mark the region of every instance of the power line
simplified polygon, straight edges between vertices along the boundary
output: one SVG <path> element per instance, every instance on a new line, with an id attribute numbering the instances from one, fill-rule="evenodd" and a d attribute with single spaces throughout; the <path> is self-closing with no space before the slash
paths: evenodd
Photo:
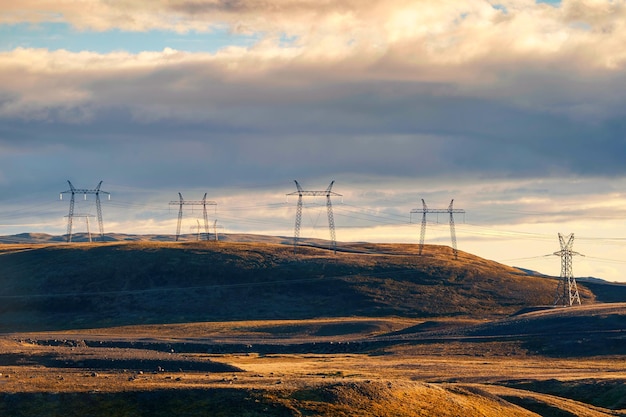
<path id="1" fill-rule="evenodd" d="M 519 261 L 530 260 L 547 258 L 552 256 L 552 254 L 548 255 L 536 256 L 517 258 L 501 260 L 498 262 L 508 262 Z"/>
<path id="2" fill-rule="evenodd" d="M 614 263 L 622 264 L 626 264 L 626 260 L 620 260 L 605 258 L 589 256 L 586 256 L 586 259 L 591 259 L 596 260 L 601 262 Z"/>

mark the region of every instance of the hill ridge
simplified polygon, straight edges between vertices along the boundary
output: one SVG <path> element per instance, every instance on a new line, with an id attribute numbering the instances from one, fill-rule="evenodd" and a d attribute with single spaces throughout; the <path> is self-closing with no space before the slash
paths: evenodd
<path id="1" fill-rule="evenodd" d="M 0 297 L 4 305 L 0 311 L 1 326 L 5 329 L 31 325 L 71 327 L 98 327 L 123 324 L 220 320 L 306 318 L 347 316 L 454 317 L 503 317 L 529 305 L 551 304 L 556 282 L 552 279 L 527 275 L 519 270 L 460 251 L 456 260 L 450 247 L 426 245 L 427 256 L 417 256 L 419 245 L 355 243 L 344 244 L 345 251 L 332 251 L 309 246 L 299 247 L 295 255 L 292 247 L 284 244 L 239 242 L 131 242 L 1 245 L 0 276 L 5 277 L 5 291 Z M 593 294 L 581 285 L 581 295 L 586 303 L 594 299 Z"/>

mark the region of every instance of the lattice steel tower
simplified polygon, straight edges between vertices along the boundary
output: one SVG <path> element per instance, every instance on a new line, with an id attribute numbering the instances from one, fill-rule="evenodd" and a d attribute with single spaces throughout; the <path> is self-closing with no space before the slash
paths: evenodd
<path id="1" fill-rule="evenodd" d="M 301 223 L 302 219 L 303 196 L 326 196 L 326 203 L 328 220 L 331 242 L 330 247 L 336 254 L 336 241 L 335 226 L 331 200 L 331 196 L 340 196 L 342 195 L 331 191 L 335 181 L 332 181 L 325 191 L 304 191 L 296 179 L 294 181 L 298 191 L 287 194 L 287 196 L 298 195 L 298 197 L 294 233 L 294 254 L 296 250 L 300 236 Z"/>
<path id="2" fill-rule="evenodd" d="M 85 201 L 87 198 L 87 194 L 94 194 L 96 198 L 97 219 L 98 219 L 101 240 L 104 241 L 104 234 L 100 194 L 106 194 L 110 201 L 110 193 L 100 189 L 102 182 L 101 180 L 95 189 L 76 189 L 68 179 L 68 183 L 71 189 L 59 193 L 62 200 L 63 194 L 71 194 L 67 227 L 67 241 L 71 243 L 73 221 L 74 217 L 84 217 L 84 215 L 74 215 L 75 197 L 76 194 L 83 194 Z"/>
<path id="3" fill-rule="evenodd" d="M 461 209 L 454 209 L 453 206 L 454 199 L 452 199 L 448 208 L 446 209 L 434 209 L 428 208 L 423 198 L 422 201 L 423 208 L 419 209 L 414 209 L 409 213 L 422 213 L 422 217 L 419 250 L 419 255 L 421 256 L 423 251 L 427 220 L 427 213 L 433 213 L 438 214 L 445 213 L 449 214 L 449 219 L 452 247 L 455 259 L 458 259 L 457 241 L 455 229 L 454 214 L 457 213 L 465 214 L 465 210 Z"/>
<path id="4" fill-rule="evenodd" d="M 93 242 L 92 236 L 90 228 L 90 223 L 89 218 L 91 217 L 95 217 L 94 215 L 88 214 L 80 214 L 74 213 L 72 217 L 75 218 L 85 218 L 86 223 L 87 233 L 89 243 Z M 64 217 L 68 217 L 70 216 L 66 216 Z"/>
<path id="5" fill-rule="evenodd" d="M 553 254 L 561 257 L 561 274 L 556 293 L 554 305 L 571 306 L 576 302 L 580 305 L 581 303 L 575 279 L 573 275 L 572 261 L 572 257 L 576 255 L 585 256 L 572 250 L 574 239 L 574 235 L 572 232 L 567 238 L 567 243 L 562 233 L 558 233 L 561 250 Z"/>
<path id="6" fill-rule="evenodd" d="M 188 205 L 194 206 L 198 206 L 198 205 L 203 207 L 203 213 L 205 236 L 205 240 L 209 240 L 209 229 L 207 209 L 207 205 L 217 206 L 217 203 L 213 201 L 206 201 L 207 193 L 205 193 L 202 200 L 184 200 L 182 195 L 179 191 L 179 201 L 170 201 L 169 205 L 178 205 L 179 207 L 177 227 L 176 236 L 175 240 L 178 241 L 180 236 L 180 232 L 183 215 L 183 206 Z"/>

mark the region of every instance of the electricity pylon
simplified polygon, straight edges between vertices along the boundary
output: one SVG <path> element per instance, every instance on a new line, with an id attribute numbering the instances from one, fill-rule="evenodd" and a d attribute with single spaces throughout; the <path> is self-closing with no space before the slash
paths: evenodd
<path id="1" fill-rule="evenodd" d="M 184 200 L 182 195 L 179 191 L 179 201 L 170 201 L 169 204 L 172 205 L 179 205 L 178 219 L 177 226 L 176 236 L 175 240 L 178 241 L 180 236 L 180 232 L 183 214 L 183 205 L 189 205 L 193 206 L 200 205 L 203 207 L 203 213 L 205 236 L 205 240 L 209 240 L 209 230 L 207 209 L 207 205 L 212 205 L 216 207 L 217 203 L 213 201 L 206 201 L 207 193 L 205 193 L 202 200 Z"/>
<path id="2" fill-rule="evenodd" d="M 195 226 L 191 226 L 190 229 L 191 231 L 196 233 L 196 240 L 199 241 L 201 240 L 201 231 L 203 227 L 200 224 L 200 223 L 199 219 L 195 219 L 197 220 L 197 225 Z M 222 229 L 225 227 L 217 224 L 217 219 L 215 219 L 212 225 L 213 230 L 214 234 L 214 241 L 219 241 L 218 228 Z M 206 240 L 210 240 L 208 236 Z"/>
<path id="3" fill-rule="evenodd" d="M 301 223 L 302 219 L 303 196 L 326 196 L 326 203 L 328 220 L 331 242 L 330 247 L 336 254 L 336 241 L 335 226 L 331 200 L 331 196 L 340 196 L 342 195 L 331 191 L 335 181 L 332 181 L 325 191 L 305 191 L 300 185 L 297 180 L 294 180 L 298 191 L 287 194 L 287 196 L 298 195 L 297 209 L 296 214 L 294 233 L 294 254 L 296 250 L 300 236 Z"/>
<path id="4" fill-rule="evenodd" d="M 576 302 L 580 305 L 581 303 L 575 279 L 573 275 L 572 261 L 572 257 L 576 255 L 585 256 L 572 250 L 574 239 L 574 234 L 572 233 L 569 235 L 566 243 L 564 236 L 559 233 L 558 234 L 561 250 L 553 254 L 561 257 L 561 274 L 556 293 L 554 305 L 571 306 Z"/>
<path id="5" fill-rule="evenodd" d="M 94 194 L 96 198 L 97 219 L 98 219 L 101 240 L 104 241 L 104 234 L 100 194 L 106 194 L 110 201 L 110 193 L 105 191 L 100 190 L 102 182 L 101 180 L 95 189 L 76 189 L 68 179 L 68 182 L 70 189 L 60 193 L 60 198 L 62 201 L 63 194 L 71 194 L 67 227 L 67 241 L 71 243 L 72 235 L 73 218 L 78 216 L 74 214 L 75 198 L 75 194 L 83 194 L 86 201 L 87 197 L 87 194 Z"/>
<path id="6" fill-rule="evenodd" d="M 86 222 L 88 240 L 91 244 L 93 242 L 91 233 L 90 229 L 90 225 L 89 218 L 94 216 L 90 214 L 76 214 L 76 213 L 72 215 L 75 218 L 79 218 L 84 217 Z M 68 217 L 70 216 L 66 216 L 64 217 Z"/>
<path id="7" fill-rule="evenodd" d="M 422 201 L 423 208 L 419 209 L 414 209 L 409 213 L 422 213 L 422 217 L 419 250 L 419 255 L 422 255 L 424 243 L 427 221 L 427 213 L 434 213 L 438 214 L 445 213 L 449 213 L 449 218 L 451 238 L 453 252 L 455 259 L 458 259 L 457 241 L 456 237 L 454 217 L 453 214 L 458 213 L 466 214 L 464 209 L 454 209 L 453 206 L 454 199 L 452 199 L 448 208 L 446 209 L 434 209 L 428 208 L 423 198 Z"/>
<path id="8" fill-rule="evenodd" d="M 213 224 L 214 236 L 214 240 L 217 242 L 219 239 L 218 232 L 218 228 L 222 229 L 225 227 L 217 224 L 217 219 L 215 219 Z"/>
<path id="9" fill-rule="evenodd" d="M 192 231 L 196 233 L 196 240 L 199 241 L 200 241 L 200 239 L 202 227 L 201 227 L 199 219 L 195 219 L 197 220 L 197 226 L 193 226 L 189 229 Z"/>

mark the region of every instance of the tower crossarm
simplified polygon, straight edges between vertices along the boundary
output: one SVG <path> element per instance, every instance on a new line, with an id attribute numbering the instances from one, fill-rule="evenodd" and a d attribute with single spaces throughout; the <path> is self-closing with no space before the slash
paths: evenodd
<path id="1" fill-rule="evenodd" d="M 306 191 L 302 190 L 304 191 L 298 191 L 287 194 L 285 194 L 289 196 L 293 195 L 312 196 L 342 196 L 342 194 L 340 194 L 330 191 Z"/>
<path id="2" fill-rule="evenodd" d="M 100 187 L 102 183 L 102 180 L 95 189 L 93 189 L 75 188 L 69 180 L 67 181 L 70 187 L 71 188 L 67 190 L 60 193 L 63 194 L 105 194 L 110 196 L 110 193 L 106 191 L 100 190 Z"/>
<path id="3" fill-rule="evenodd" d="M 300 185 L 297 180 L 294 180 L 297 188 L 297 191 L 291 193 L 285 194 L 288 196 L 296 195 L 299 196 L 337 196 L 341 197 L 343 195 L 332 191 L 332 188 L 334 184 L 334 180 L 330 183 L 329 187 L 325 190 L 313 190 L 315 191 L 308 190 L 304 190 Z"/>
<path id="4" fill-rule="evenodd" d="M 218 204 L 214 201 L 196 200 L 184 200 L 180 201 L 170 201 L 169 204 L 172 205 L 216 205 Z"/>
<path id="5" fill-rule="evenodd" d="M 288 196 L 296 195 L 300 196 L 341 196 L 343 195 L 332 191 L 328 189 L 323 191 L 322 190 L 312 191 L 299 189 L 299 190 L 291 193 L 285 194 Z"/>
<path id="6" fill-rule="evenodd" d="M 439 214 L 456 213 L 465 214 L 466 212 L 465 210 L 461 209 L 440 209 L 422 208 L 416 209 L 411 209 L 411 213 L 432 213 Z"/>
<path id="7" fill-rule="evenodd" d="M 576 255 L 585 257 L 584 256 L 586 255 L 577 252 L 565 249 L 557 252 L 554 252 L 553 255 L 560 256 L 568 256 L 566 255 L 572 256 L 576 256 Z"/>

